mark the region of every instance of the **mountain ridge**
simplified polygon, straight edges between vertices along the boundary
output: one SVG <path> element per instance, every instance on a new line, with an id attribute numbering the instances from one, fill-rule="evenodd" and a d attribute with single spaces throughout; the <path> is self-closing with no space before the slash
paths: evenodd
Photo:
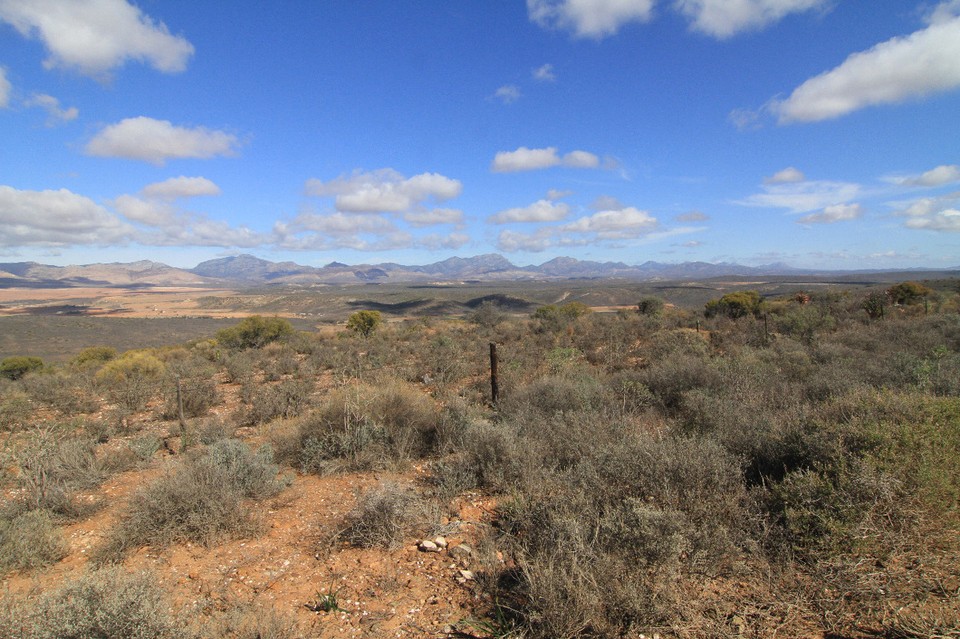
<path id="1" fill-rule="evenodd" d="M 425 265 L 405 265 L 394 263 L 349 265 L 335 261 L 320 267 L 302 265 L 291 261 L 273 262 L 247 253 L 204 261 L 191 269 L 183 269 L 148 260 L 63 266 L 46 265 L 35 262 L 0 263 L 0 287 L 61 286 L 192 286 L 329 285 L 383 283 L 436 283 L 603 279 L 621 279 L 643 281 L 697 279 L 737 276 L 829 276 L 892 272 L 916 273 L 960 271 L 960 266 L 942 269 L 801 269 L 778 263 L 753 267 L 729 262 L 691 262 L 669 263 L 646 261 L 637 265 L 609 261 L 603 262 L 557 257 L 538 265 L 517 266 L 500 254 L 492 253 L 469 257 L 453 257 Z"/>

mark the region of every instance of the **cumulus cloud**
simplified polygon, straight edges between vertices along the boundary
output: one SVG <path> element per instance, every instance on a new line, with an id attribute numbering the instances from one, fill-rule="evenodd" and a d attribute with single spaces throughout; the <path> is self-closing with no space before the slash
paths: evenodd
<path id="1" fill-rule="evenodd" d="M 628 207 L 620 209 L 600 211 L 561 227 L 561 231 L 573 233 L 589 233 L 594 234 L 601 239 L 626 239 L 638 237 L 651 232 L 658 227 L 658 221 L 646 211 L 640 210 L 634 207 Z"/>
<path id="2" fill-rule="evenodd" d="M 41 39 L 49 54 L 44 63 L 45 68 L 69 68 L 94 77 L 103 76 L 130 60 L 144 62 L 161 72 L 172 73 L 183 71 L 195 49 L 184 37 L 171 35 L 165 24 L 156 21 L 125 0 L 0 0 L 0 19 L 12 25 L 23 37 Z"/>
<path id="3" fill-rule="evenodd" d="M 600 39 L 616 34 L 623 25 L 632 22 L 648 22 L 652 17 L 654 0 L 527 0 L 527 6 L 529 19 L 543 28 L 571 31 L 575 37 Z"/>
<path id="4" fill-rule="evenodd" d="M 6 71 L 4 67 L 0 67 L 0 108 L 6 108 L 9 104 L 10 95 L 12 90 L 11 84 L 6 77 Z"/>
<path id="5" fill-rule="evenodd" d="M 382 215 L 353 215 L 337 212 L 326 214 L 303 212 L 290 223 L 279 222 L 274 225 L 275 244 L 281 248 L 296 250 L 316 250 L 349 249 L 364 251 L 376 251 L 414 247 L 415 238 L 408 232 L 398 228 L 393 221 Z"/>
<path id="6" fill-rule="evenodd" d="M 543 230 L 533 234 L 529 234 L 521 233 L 509 230 L 502 230 L 498 236 L 497 242 L 497 246 L 500 251 L 512 253 L 513 252 L 541 252 L 551 247 L 553 244 L 550 233 Z"/>
<path id="7" fill-rule="evenodd" d="M 828 6 L 830 0 L 676 0 L 675 5 L 678 10 L 692 21 L 691 28 L 720 39 L 728 38 L 740 32 L 760 29 L 780 20 L 791 13 L 798 13 Z"/>
<path id="8" fill-rule="evenodd" d="M 845 204 L 858 197 L 863 192 L 859 184 L 842 182 L 824 181 L 807 181 L 803 182 L 764 184 L 761 193 L 752 195 L 737 203 L 749 206 L 787 209 L 792 213 L 806 213 L 839 204 Z"/>
<path id="9" fill-rule="evenodd" d="M 169 200 L 180 198 L 202 196 L 214 196 L 222 194 L 220 188 L 212 181 L 203 177 L 190 177 L 181 176 L 150 184 L 143 188 L 142 193 L 149 197 Z"/>
<path id="10" fill-rule="evenodd" d="M 62 246 L 82 244 L 102 246 L 124 242 L 130 238 L 132 229 L 105 208 L 88 198 L 65 189 L 37 191 L 21 190 L 0 184 L 0 246 L 18 246 L 31 245 Z"/>
<path id="11" fill-rule="evenodd" d="M 960 232 L 960 191 L 940 196 L 922 198 L 908 202 L 896 204 L 894 215 L 906 218 L 904 226 L 911 229 L 947 232 Z"/>
<path id="12" fill-rule="evenodd" d="M 528 252 L 540 252 L 552 247 L 572 247 L 592 245 L 621 245 L 625 241 L 632 240 L 647 241 L 700 230 L 686 227 L 667 230 L 661 229 L 658 220 L 648 212 L 632 207 L 622 207 L 617 209 L 601 210 L 565 224 L 546 226 L 542 226 L 531 232 L 526 233 L 512 230 L 504 230 L 499 233 L 497 243 L 499 250 L 507 252 L 523 251 Z"/>
<path id="13" fill-rule="evenodd" d="M 434 209 L 418 211 L 409 211 L 403 214 L 403 218 L 412 225 L 419 227 L 446 224 L 462 224 L 463 220 L 463 211 L 458 209 L 444 208 L 434 208 Z"/>
<path id="14" fill-rule="evenodd" d="M 927 27 L 904 37 L 896 37 L 881 43 L 868 50 L 852 54 L 838 66 L 801 84 L 784 101 L 772 101 L 771 108 L 781 124 L 820 121 L 839 117 L 869 106 L 896 103 L 956 89 L 960 84 L 960 2 L 941 3 L 931 16 Z"/>
<path id="15" fill-rule="evenodd" d="M 802 224 L 829 224 L 856 219 L 863 215 L 863 207 L 859 204 L 838 204 L 825 207 L 821 212 L 810 214 L 802 217 L 796 221 Z"/>
<path id="16" fill-rule="evenodd" d="M 521 96 L 521 91 L 516 85 L 503 85 L 496 90 L 493 95 L 494 98 L 499 100 L 505 104 L 510 104 L 517 101 Z"/>
<path id="17" fill-rule="evenodd" d="M 461 248 L 470 242 L 470 237 L 466 234 L 454 232 L 448 235 L 433 234 L 420 238 L 415 241 L 416 246 L 429 250 L 456 250 Z"/>
<path id="18" fill-rule="evenodd" d="M 313 178 L 306 182 L 306 194 L 313 196 L 335 198 L 335 208 L 339 211 L 355 213 L 398 212 L 409 211 L 431 199 L 437 202 L 445 201 L 459 196 L 462 191 L 462 182 L 436 173 L 424 173 L 408 178 L 393 169 L 386 168 L 370 172 L 355 172 L 348 176 L 342 176 L 327 182 Z"/>
<path id="19" fill-rule="evenodd" d="M 167 202 L 150 199 L 145 199 L 127 194 L 116 197 L 112 202 L 113 207 L 122 215 L 132 221 L 153 227 L 173 226 L 177 220 L 177 210 Z"/>
<path id="20" fill-rule="evenodd" d="M 191 158 L 206 159 L 218 156 L 234 155 L 240 143 L 237 137 L 225 132 L 199 127 L 192 128 L 175 126 L 171 122 L 141 116 L 127 119 L 104 128 L 88 142 L 85 148 L 86 154 L 101 157 L 113 157 L 140 160 L 161 166 L 171 159 Z"/>
<path id="21" fill-rule="evenodd" d="M 779 184 L 803 182 L 806 178 L 803 172 L 791 166 L 784 169 L 764 179 L 764 184 Z"/>
<path id="22" fill-rule="evenodd" d="M 589 152 L 577 150 L 565 154 L 562 159 L 562 165 L 574 168 L 595 168 L 599 166 L 600 162 L 598 156 Z"/>
<path id="23" fill-rule="evenodd" d="M 570 207 L 564 203 L 556 203 L 552 201 L 543 199 L 525 207 L 511 208 L 499 212 L 490 217 L 489 221 L 495 224 L 537 222 L 553 222 L 563 220 L 569 215 Z"/>
<path id="24" fill-rule="evenodd" d="M 296 231 L 303 230 L 311 231 L 339 237 L 352 236 L 359 234 L 389 234 L 398 230 L 392 221 L 380 215 L 356 216 L 336 212 L 331 214 L 325 214 L 305 213 L 297 216 L 291 229 Z"/>
<path id="25" fill-rule="evenodd" d="M 556 81 L 557 77 L 553 65 L 548 63 L 541 66 L 533 70 L 532 74 L 534 79 L 541 82 L 551 82 Z"/>
<path id="26" fill-rule="evenodd" d="M 942 165 L 916 176 L 896 177 L 889 180 L 894 183 L 902 186 L 921 187 L 936 187 L 956 182 L 960 182 L 960 165 Z"/>
<path id="27" fill-rule="evenodd" d="M 600 164 L 600 159 L 595 154 L 580 150 L 571 151 L 561 157 L 556 147 L 550 147 L 539 149 L 532 149 L 525 147 L 520 147 L 514 151 L 501 151 L 496 154 L 490 169 L 494 172 L 517 172 L 543 169 L 561 165 L 573 168 L 597 168 Z"/>
<path id="28" fill-rule="evenodd" d="M 45 94 L 34 94 L 30 99 L 25 102 L 26 106 L 35 106 L 43 109 L 48 113 L 47 126 L 53 126 L 75 120 L 78 116 L 80 111 L 75 107 L 70 107 L 65 109 L 61 108 L 59 100 L 52 96 Z"/>

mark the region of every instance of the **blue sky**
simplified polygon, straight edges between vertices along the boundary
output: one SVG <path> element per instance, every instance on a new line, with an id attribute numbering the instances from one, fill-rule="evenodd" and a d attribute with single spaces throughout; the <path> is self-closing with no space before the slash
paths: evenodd
<path id="1" fill-rule="evenodd" d="M 0 0 L 0 260 L 71 264 L 151 259 L 189 268 L 202 260 L 240 253 L 305 264 L 402 262 L 413 265 L 497 251 L 517 264 L 538 264 L 558 256 L 625 263 L 702 261 L 849 269 L 960 265 L 960 1 L 854 0 L 582 0 L 334 1 Z"/>

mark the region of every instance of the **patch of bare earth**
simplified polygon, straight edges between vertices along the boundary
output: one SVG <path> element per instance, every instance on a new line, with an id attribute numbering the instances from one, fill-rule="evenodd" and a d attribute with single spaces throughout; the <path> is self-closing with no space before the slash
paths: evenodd
<path id="1" fill-rule="evenodd" d="M 328 476 L 296 475 L 289 486 L 273 499 L 260 503 L 258 516 L 264 533 L 252 538 L 229 541 L 210 547 L 188 544 L 162 548 L 142 547 L 123 563 L 128 570 L 150 570 L 159 576 L 161 585 L 171 594 L 174 604 L 189 610 L 208 611 L 246 604 L 261 605 L 296 618 L 302 631 L 312 637 L 419 637 L 444 635 L 455 625 L 473 617 L 479 601 L 473 581 L 464 581 L 461 571 L 470 568 L 474 558 L 452 550 L 463 542 L 473 546 L 480 529 L 489 520 L 490 510 L 482 499 L 456 501 L 443 527 L 449 547 L 436 553 L 419 552 L 416 539 L 408 538 L 396 549 L 370 549 L 351 547 L 335 539 L 345 515 L 354 505 L 358 496 L 384 479 L 411 486 L 419 485 L 417 469 L 401 474 L 366 473 Z M 106 535 L 132 493 L 161 472 L 162 461 L 144 470 L 125 472 L 107 481 L 97 493 L 108 505 L 89 518 L 65 527 L 71 553 L 57 564 L 36 575 L 11 575 L 4 584 L 10 593 L 44 589 L 80 574 L 88 564 L 87 557 Z M 338 609 L 323 612 L 316 604 L 331 595 Z"/>

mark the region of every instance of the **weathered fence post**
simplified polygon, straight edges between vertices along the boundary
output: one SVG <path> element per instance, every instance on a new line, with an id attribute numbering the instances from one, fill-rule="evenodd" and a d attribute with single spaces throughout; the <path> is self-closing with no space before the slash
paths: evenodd
<path id="1" fill-rule="evenodd" d="M 498 360 L 496 346 L 494 342 L 489 343 L 490 361 L 491 396 L 492 404 L 495 405 L 498 403 L 499 392 L 498 387 Z"/>

